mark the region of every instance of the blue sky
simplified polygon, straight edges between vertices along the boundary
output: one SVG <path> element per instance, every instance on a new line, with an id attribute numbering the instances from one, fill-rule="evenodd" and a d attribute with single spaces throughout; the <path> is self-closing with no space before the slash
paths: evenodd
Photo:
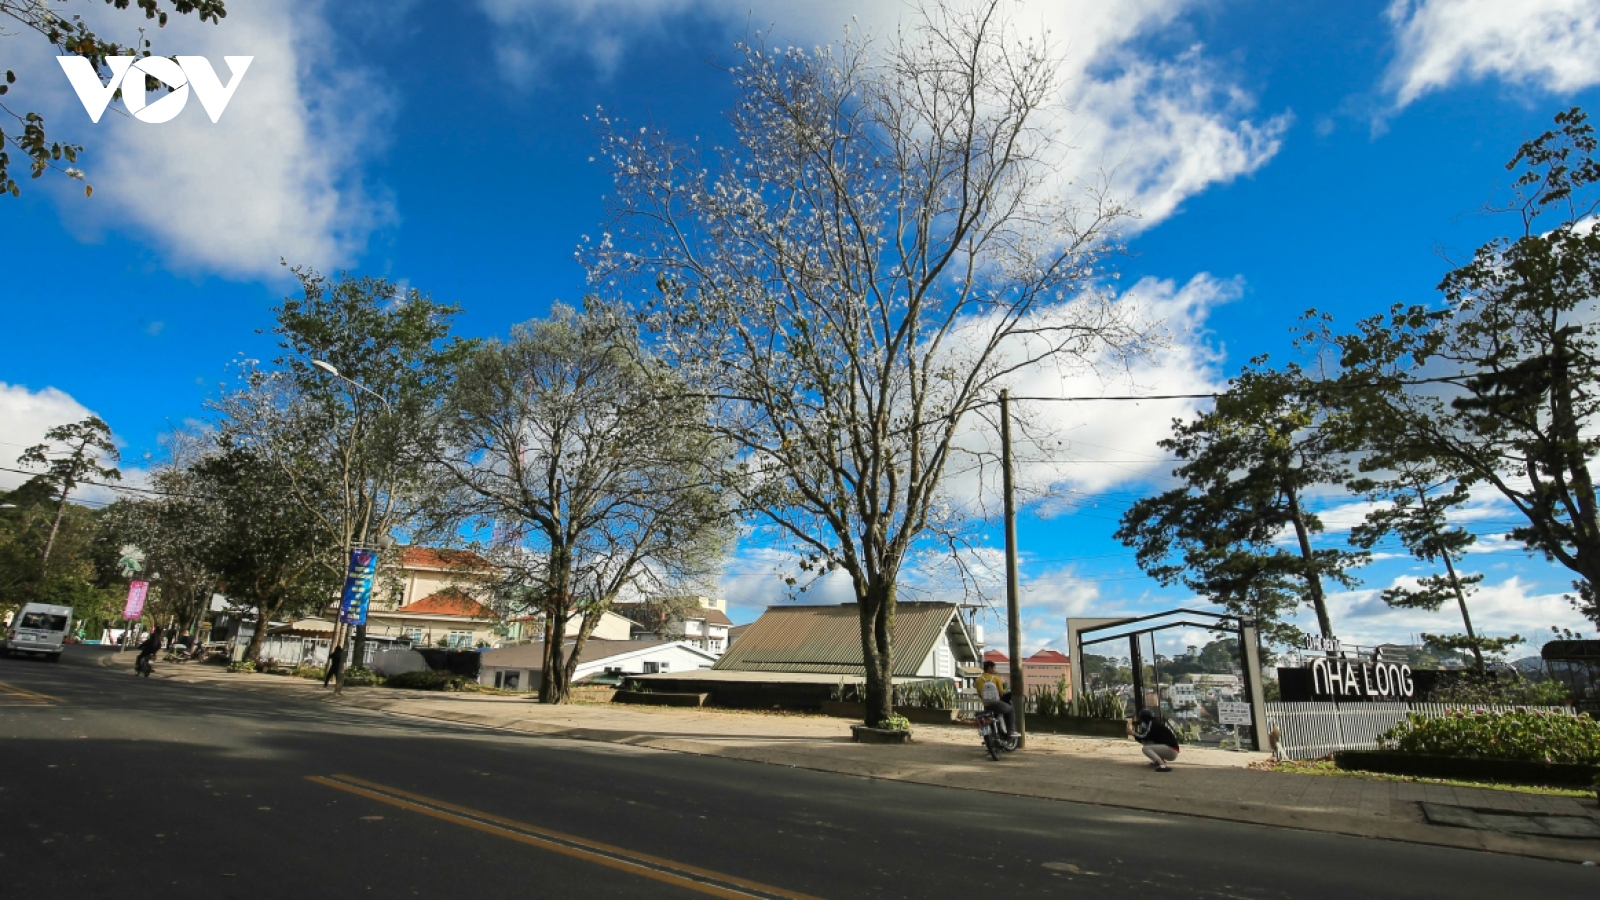
<path id="1" fill-rule="evenodd" d="M 0 250 L 7 262 L 0 290 L 12 334 L 0 359 L 0 455 L 13 456 L 50 426 L 94 411 L 112 424 L 131 468 L 155 457 L 162 431 L 198 416 L 238 356 L 271 357 L 269 308 L 290 288 L 277 260 L 384 275 L 463 306 L 462 332 L 492 336 L 584 292 L 574 246 L 601 227 L 607 183 L 588 116 L 599 106 L 626 120 L 718 141 L 733 94 L 721 66 L 748 29 L 771 30 L 775 44 L 836 42 L 845 26 L 885 33 L 910 10 L 901 0 L 485 0 L 454 4 L 234 0 L 221 27 L 178 22 L 153 36 L 161 53 L 256 57 L 221 122 L 213 125 L 195 103 L 173 122 L 153 126 L 111 113 L 92 125 L 40 40 L 0 36 L 19 81 L 7 99 L 13 109 L 40 109 L 56 135 L 83 143 L 92 199 L 61 177 L 28 183 L 21 199 L 0 199 Z M 1592 0 L 1408 0 L 1305 5 L 1243 0 L 1029 2 L 1008 5 L 1017 28 L 1049 32 L 1061 52 L 1080 169 L 1107 172 L 1115 189 L 1143 212 L 1119 266 L 1122 286 L 1170 315 L 1174 343 L 1131 388 L 1205 391 L 1257 353 L 1286 354 L 1288 330 L 1301 311 L 1316 306 L 1347 322 L 1400 301 L 1426 301 L 1448 265 L 1512 224 L 1478 212 L 1508 180 L 1502 163 L 1566 105 L 1600 108 L 1600 5 Z M 1028 511 L 1021 524 L 1029 645 L 1060 644 L 1063 615 L 1153 610 L 1188 599 L 1145 579 L 1110 534 L 1127 502 L 1167 484 L 1156 441 L 1183 404 L 1064 405 L 1041 412 L 1068 437 L 1068 454 L 1033 475 L 1079 493 Z M 1472 557 L 1488 576 L 1477 613 L 1486 632 L 1542 634 L 1552 625 L 1584 627 L 1560 598 L 1568 577 L 1512 548 Z M 1360 643 L 1458 628 L 1451 616 L 1385 610 L 1375 592 L 1417 569 L 1396 558 L 1363 571 L 1364 589 L 1334 597 L 1335 630 Z M 722 582 L 740 622 L 786 596 L 772 569 L 788 559 L 773 548 L 742 546 Z M 129 37 L 143 21 L 90 3 L 68 3 L 113 36 Z M 1512 522 L 1487 496 L 1472 508 L 1473 529 L 1492 536 Z M 1333 523 L 1351 518 L 1347 498 L 1327 497 Z M 805 598 L 839 598 L 838 584 Z"/>

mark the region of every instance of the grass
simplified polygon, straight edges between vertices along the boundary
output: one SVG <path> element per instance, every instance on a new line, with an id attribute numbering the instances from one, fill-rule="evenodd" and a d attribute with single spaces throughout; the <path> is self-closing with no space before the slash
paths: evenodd
<path id="1" fill-rule="evenodd" d="M 1360 778 L 1370 780 L 1443 785 L 1447 786 L 1486 789 L 1550 796 L 1582 798 L 1592 798 L 1596 795 L 1593 789 L 1576 789 L 1501 783 L 1439 779 L 1339 769 L 1331 760 L 1265 760 L 1250 764 L 1250 768 L 1267 771 L 1283 772 L 1293 774 Z"/>

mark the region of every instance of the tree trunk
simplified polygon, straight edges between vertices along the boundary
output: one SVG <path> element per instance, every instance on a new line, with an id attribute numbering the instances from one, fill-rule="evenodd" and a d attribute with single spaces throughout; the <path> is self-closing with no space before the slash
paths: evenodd
<path id="1" fill-rule="evenodd" d="M 1465 595 L 1460 583 L 1450 555 L 1447 551 L 1441 554 L 1445 564 L 1451 586 L 1457 600 L 1465 628 L 1467 636 L 1473 643 L 1471 648 L 1474 654 L 1476 668 L 1480 675 L 1485 671 L 1482 649 L 1477 643 L 1477 637 L 1471 622 Z"/>
<path id="2" fill-rule="evenodd" d="M 1584 445 L 1579 421 L 1573 407 L 1575 392 L 1570 373 L 1567 329 L 1557 331 L 1553 342 L 1552 427 L 1557 443 L 1557 471 L 1551 474 L 1563 482 L 1577 509 L 1569 509 L 1575 569 L 1587 584 L 1588 592 L 1583 592 L 1583 585 L 1576 585 L 1589 601 L 1594 602 L 1596 586 L 1600 586 L 1600 503 L 1593 480 L 1588 469 L 1588 461 L 1581 449 Z M 1600 605 L 1584 611 L 1600 625 Z"/>
<path id="3" fill-rule="evenodd" d="M 862 644 L 865 681 L 864 724 L 874 727 L 893 714 L 893 661 L 892 632 L 896 592 L 894 582 L 887 579 L 881 579 L 876 583 L 868 583 L 864 596 L 858 597 L 858 614 Z"/>
<path id="4" fill-rule="evenodd" d="M 556 600 L 545 604 L 546 626 L 545 630 L 546 638 L 543 657 L 539 698 L 542 703 L 560 704 L 569 700 L 569 688 L 565 678 L 566 671 L 562 651 L 565 635 L 567 599 L 565 594 L 560 594 Z"/>
<path id="5" fill-rule="evenodd" d="M 278 603 L 269 608 L 264 605 L 258 606 L 258 622 L 244 655 L 241 661 L 255 661 L 259 656 L 265 634 L 269 625 L 271 616 L 278 607 Z"/>
<path id="6" fill-rule="evenodd" d="M 42 552 L 40 574 L 42 580 L 47 573 L 47 564 L 53 548 L 53 544 L 56 539 L 70 492 L 70 486 L 64 485 L 58 505 L 45 546 Z"/>
<path id="7" fill-rule="evenodd" d="M 1315 610 L 1321 635 L 1330 639 L 1334 637 L 1330 619 L 1327 610 L 1320 577 L 1316 569 L 1315 557 L 1310 541 L 1308 532 L 1296 493 L 1293 488 L 1285 488 L 1285 493 L 1293 526 L 1295 530 L 1301 554 L 1306 564 L 1305 575 L 1309 597 Z"/>

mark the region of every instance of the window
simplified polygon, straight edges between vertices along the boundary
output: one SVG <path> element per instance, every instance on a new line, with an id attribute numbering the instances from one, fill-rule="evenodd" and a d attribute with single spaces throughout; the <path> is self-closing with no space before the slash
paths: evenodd
<path id="1" fill-rule="evenodd" d="M 422 643 L 424 637 L 424 630 L 420 627 L 408 626 L 403 629 L 403 635 L 414 644 Z"/>
<path id="2" fill-rule="evenodd" d="M 471 648 L 473 644 L 473 639 L 472 632 L 468 631 L 451 631 L 448 637 L 448 647 L 452 649 L 464 649 Z"/>
<path id="3" fill-rule="evenodd" d="M 504 672 L 503 687 L 507 690 L 520 690 L 520 671 Z"/>
<path id="4" fill-rule="evenodd" d="M 644 674 L 653 674 L 662 673 L 670 671 L 670 663 L 666 661 L 647 661 L 643 663 L 644 670 Z"/>
<path id="5" fill-rule="evenodd" d="M 29 612 L 22 617 L 19 628 L 55 631 L 65 631 L 67 627 L 67 617 L 63 615 L 55 615 L 42 612 Z"/>

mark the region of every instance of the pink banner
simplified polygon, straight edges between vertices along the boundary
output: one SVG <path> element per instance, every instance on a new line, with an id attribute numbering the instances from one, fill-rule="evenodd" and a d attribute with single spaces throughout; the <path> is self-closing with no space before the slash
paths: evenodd
<path id="1" fill-rule="evenodd" d="M 131 620 L 141 618 L 149 585 L 144 581 L 131 581 L 123 618 Z"/>

